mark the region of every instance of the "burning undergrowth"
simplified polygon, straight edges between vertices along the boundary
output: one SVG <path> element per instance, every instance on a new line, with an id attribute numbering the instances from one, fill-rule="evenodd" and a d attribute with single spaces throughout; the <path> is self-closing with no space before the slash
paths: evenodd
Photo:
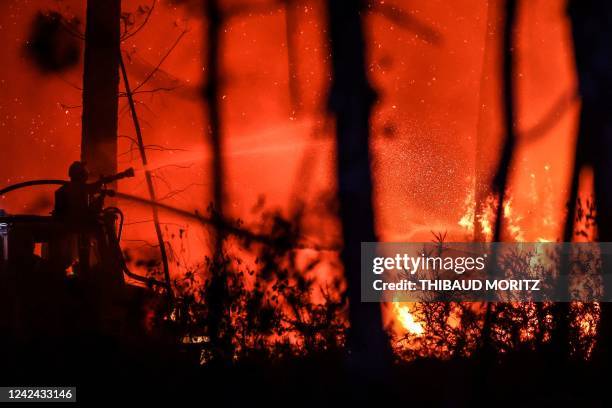
<path id="1" fill-rule="evenodd" d="M 162 314 L 155 315 L 158 325 L 170 324 L 177 338 L 199 351 L 201 363 L 259 358 L 275 358 L 344 349 L 348 325 L 346 313 L 347 301 L 336 251 L 327 251 L 304 244 L 301 212 L 291 218 L 284 217 L 277 211 L 266 210 L 260 205 L 257 222 L 247 228 L 240 220 L 224 227 L 235 232 L 226 234 L 222 251 L 217 256 L 209 255 L 196 265 L 188 265 L 183 254 L 188 233 L 187 227 L 165 228 L 171 261 L 182 271 L 174 276 L 173 283 L 178 300 L 170 316 Z M 521 350 L 532 351 L 551 347 L 558 325 L 564 321 L 558 314 L 553 303 L 497 303 L 488 308 L 486 304 L 465 302 L 444 302 L 434 300 L 420 303 L 393 303 L 384 305 L 388 318 L 387 326 L 395 353 L 400 360 L 409 361 L 419 358 L 469 358 L 486 344 L 502 356 Z M 580 358 L 589 358 L 595 345 L 600 306 L 596 303 L 572 303 L 567 320 L 570 331 L 570 351 Z M 156 246 L 146 245 L 137 251 L 128 251 L 127 256 L 133 266 L 146 270 L 149 277 L 161 278 L 163 274 Z M 576 236 L 593 236 L 594 207 L 591 199 L 578 202 Z M 510 205 L 506 204 L 505 217 L 509 235 L 517 239 L 524 233 L 520 228 L 521 218 Z M 495 203 L 491 202 L 480 216 L 480 226 L 494 225 Z M 491 329 L 484 332 L 485 320 Z M 521 259 L 515 259 L 512 264 L 521 264 Z M 235 231 L 249 231 L 241 235 Z"/>
<path id="2" fill-rule="evenodd" d="M 202 262 L 194 265 L 182 265 L 182 272 L 172 280 L 177 301 L 170 316 L 159 315 L 157 324 L 171 324 L 178 337 L 200 349 L 201 364 L 216 359 L 227 361 L 255 358 L 269 358 L 337 350 L 343 347 L 347 328 L 346 309 L 347 302 L 344 294 L 344 281 L 339 276 L 333 276 L 327 252 L 305 247 L 301 240 L 300 217 L 284 218 L 278 211 L 262 211 L 256 229 L 247 230 L 239 220 L 225 229 L 236 231 L 249 231 L 248 234 L 228 234 L 219 253 L 206 256 Z M 162 274 L 160 261 L 157 256 L 146 257 L 155 253 L 155 247 L 148 246 L 140 249 L 138 257 L 128 252 L 133 266 L 146 268 L 148 277 L 160 278 Z M 173 243 L 169 252 L 173 261 L 180 263 L 181 243 L 185 238 L 184 233 L 169 233 Z"/>
<path id="3" fill-rule="evenodd" d="M 600 316 L 600 303 L 572 302 L 567 309 L 567 315 L 560 314 L 553 302 L 503 302 L 492 304 L 464 302 L 444 302 L 433 299 L 429 302 L 413 303 L 393 303 L 387 308 L 391 316 L 388 328 L 396 355 L 405 360 L 434 357 L 443 359 L 469 357 L 486 345 L 496 351 L 500 356 L 521 350 L 534 351 L 553 347 L 561 325 L 568 325 L 569 352 L 576 358 L 589 359 L 595 347 Z M 468 193 L 465 202 L 465 211 L 457 224 L 464 227 L 470 239 L 480 235 L 486 240 L 491 240 L 497 205 L 496 201 L 491 194 L 478 206 L 473 193 Z M 578 197 L 574 236 L 577 241 L 592 241 L 596 236 L 594 199 L 587 197 Z M 522 226 L 528 222 L 513 208 L 511 196 L 504 205 L 506 236 L 515 241 L 523 241 L 527 232 Z M 545 268 L 543 264 L 533 265 L 521 257 L 507 260 L 510 272 L 521 265 L 539 268 Z M 543 224 L 538 232 L 551 233 L 550 215 L 541 219 Z M 553 270 L 540 270 L 541 276 L 552 276 Z M 560 260 L 553 255 L 553 265 L 559 265 Z M 586 261 L 581 264 L 597 264 L 596 260 Z M 439 240 L 444 234 L 434 234 L 434 239 Z M 555 241 L 539 237 L 537 241 Z M 489 324 L 489 329 L 484 330 L 484 324 Z"/>

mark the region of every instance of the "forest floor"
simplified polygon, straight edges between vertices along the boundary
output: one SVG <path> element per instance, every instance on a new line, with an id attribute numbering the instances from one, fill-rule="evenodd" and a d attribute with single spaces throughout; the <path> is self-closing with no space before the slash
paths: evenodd
<path id="1" fill-rule="evenodd" d="M 263 358 L 236 362 L 230 365 L 198 365 L 195 352 L 145 344 L 129 346 L 97 338 L 75 338 L 16 345 L 3 344 L 3 365 L 0 383 L 4 385 L 52 385 L 77 386 L 77 401 L 140 402 L 149 401 L 175 403 L 188 401 L 203 406 L 336 406 L 392 403 L 408 406 L 518 406 L 525 407 L 564 406 L 595 407 L 604 406 L 612 392 L 606 382 L 610 377 L 599 372 L 593 363 L 579 362 L 560 364 L 535 352 L 503 356 L 503 360 L 487 367 L 476 358 L 448 360 L 425 359 L 395 364 L 379 378 L 371 378 L 370 373 L 358 373 L 348 369 L 344 355 L 339 352 L 273 360 Z"/>

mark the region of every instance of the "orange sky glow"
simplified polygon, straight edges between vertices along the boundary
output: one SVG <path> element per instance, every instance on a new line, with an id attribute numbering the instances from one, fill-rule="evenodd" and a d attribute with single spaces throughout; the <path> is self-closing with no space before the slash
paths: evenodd
<path id="1" fill-rule="evenodd" d="M 381 241 L 430 241 L 432 231 L 447 231 L 450 241 L 471 240 L 471 230 L 461 223 L 473 202 L 475 183 L 488 185 L 489 180 L 475 175 L 490 174 L 496 163 L 501 137 L 499 65 L 499 1 L 377 0 L 380 5 L 399 7 L 429 30 L 396 21 L 373 9 L 365 19 L 370 79 L 378 93 L 372 124 L 373 167 L 377 232 Z M 335 247 L 341 239 L 337 221 L 327 207 L 335 189 L 333 124 L 325 111 L 329 74 L 324 1 L 306 0 L 295 2 L 296 77 L 301 104 L 293 111 L 289 97 L 285 9 L 280 3 L 263 0 L 229 0 L 220 2 L 227 11 L 247 4 L 253 9 L 226 18 L 221 45 L 223 149 L 227 192 L 226 213 L 250 224 L 257 223 L 257 203 L 290 215 L 299 201 L 305 203 L 304 240 L 312 246 Z M 557 240 L 562 226 L 578 108 L 571 41 L 564 1 L 535 0 L 521 3 L 518 24 L 517 70 L 519 143 L 510 182 L 511 212 L 509 219 L 523 241 Z M 136 95 L 146 144 L 157 146 L 149 154 L 158 194 L 166 204 L 191 211 L 205 212 L 210 199 L 209 152 L 205 106 L 198 93 L 207 67 L 202 62 L 205 22 L 193 8 L 163 0 L 158 1 L 148 23 L 139 33 L 122 44 L 132 87 L 137 86 L 152 70 L 185 29 L 184 36 L 143 90 L 170 89 Z M 55 9 L 84 21 L 83 0 L 0 1 L 0 35 L 4 40 L 4 60 L 0 68 L 0 186 L 36 178 L 66 178 L 67 166 L 80 155 L 82 62 L 63 73 L 43 74 L 33 67 L 23 52 L 35 12 Z M 183 267 L 200 263 L 210 244 L 208 232 L 200 225 L 167 212 L 161 214 L 168 236 L 185 229 L 186 239 L 172 242 Z M 129 203 L 120 203 L 127 216 L 123 246 L 144 250 L 155 240 L 149 210 Z M 51 189 L 37 188 L 0 198 L 0 207 L 11 213 L 48 213 L 52 206 Z M 130 141 L 122 137 L 119 142 L 119 166 L 143 169 L 136 154 L 130 154 Z M 142 172 L 133 179 L 120 182 L 119 190 L 144 197 L 148 196 Z M 316 271 L 322 282 L 340 272 L 337 254 L 331 253 Z M 133 136 L 133 127 L 125 98 L 120 99 L 119 135 Z M 123 0 L 123 10 L 132 11 L 152 0 Z M 436 42 L 427 37 L 426 32 L 436 33 Z M 173 274 L 181 274 L 181 267 L 174 265 Z M 418 331 L 418 323 L 411 322 L 412 331 Z"/>

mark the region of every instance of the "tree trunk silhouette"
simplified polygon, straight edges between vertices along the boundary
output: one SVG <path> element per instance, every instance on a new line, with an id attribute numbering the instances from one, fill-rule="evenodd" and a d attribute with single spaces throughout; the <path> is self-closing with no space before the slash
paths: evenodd
<path id="1" fill-rule="evenodd" d="M 224 220 L 224 174 L 222 152 L 222 128 L 220 86 L 220 48 L 221 30 L 223 21 L 223 17 L 218 0 L 205 0 L 203 10 L 207 23 L 206 37 L 204 42 L 206 45 L 204 66 L 205 70 L 204 86 L 202 95 L 207 107 L 208 131 L 208 140 L 211 150 L 211 157 L 210 178 L 212 185 L 212 211 L 211 218 L 219 220 Z M 216 228 L 212 231 L 213 237 L 212 242 L 213 264 L 207 298 L 209 313 L 209 334 L 217 355 L 226 360 L 231 359 L 231 340 L 226 332 L 227 327 L 227 311 L 225 305 L 227 298 L 227 282 L 224 272 L 223 250 L 224 232 L 222 228 Z"/>
<path id="2" fill-rule="evenodd" d="M 514 34 L 518 0 L 506 0 L 505 13 L 505 20 L 503 30 L 503 40 L 502 51 L 503 55 L 502 72 L 502 102 L 504 133 L 504 142 L 497 170 L 493 180 L 493 190 L 498 194 L 498 202 L 497 211 L 493 233 L 493 242 L 501 242 L 503 239 L 503 222 L 504 200 L 515 149 L 516 139 L 516 128 L 515 91 L 516 87 L 514 79 L 514 69 L 515 65 L 514 54 Z"/>
<path id="3" fill-rule="evenodd" d="M 207 45 L 205 67 L 205 87 L 202 92 L 208 108 L 209 129 L 208 133 L 212 154 L 211 176 L 212 184 L 212 197 L 215 214 L 221 217 L 223 216 L 224 190 L 224 174 L 222 154 L 222 139 L 220 88 L 220 34 L 223 17 L 217 0 L 205 0 L 205 12 L 207 19 L 207 36 L 206 41 Z M 219 251 L 222 244 L 222 231 L 217 231 L 215 241 L 215 251 Z"/>
<path id="4" fill-rule="evenodd" d="M 612 98 L 612 34 L 612 3 L 604 0 L 569 0 L 569 12 L 571 21 L 580 96 L 582 100 L 579 131 L 576 147 L 576 161 L 572 180 L 576 180 L 582 167 L 589 164 L 593 166 L 595 195 L 597 212 L 596 216 L 599 242 L 612 242 L 612 189 L 609 184 L 612 179 L 612 115 L 609 108 L 609 103 Z M 612 303 L 605 302 L 601 304 L 601 320 L 596 355 L 596 359 L 602 367 L 608 368 L 612 360 Z M 608 256 L 602 256 L 603 270 L 612 268 L 612 259 Z M 606 278 L 604 290 L 609 298 L 612 291 L 609 280 Z M 570 201 L 570 208 L 576 204 Z"/>
<path id="5" fill-rule="evenodd" d="M 166 249 L 166 245 L 160 224 L 158 207 L 154 205 L 157 201 L 152 172 L 149 168 L 145 145 L 143 139 L 142 132 L 127 72 L 121 53 L 119 59 L 122 76 L 134 127 L 138 144 L 138 148 L 142 164 L 145 169 L 145 180 L 147 185 L 150 201 L 154 203 L 151 207 L 154 227 L 160 251 L 165 284 L 166 284 L 166 294 L 170 304 L 174 301 L 174 297 L 170 275 L 168 257 Z"/>
<path id="6" fill-rule="evenodd" d="M 87 6 L 84 61 L 81 159 L 87 162 L 88 167 L 92 176 L 109 175 L 117 173 L 117 137 L 120 31 L 121 0 L 87 0 Z"/>
<path id="7" fill-rule="evenodd" d="M 515 65 L 514 54 L 514 39 L 518 0 L 506 0 L 503 26 L 502 49 L 502 114 L 504 137 L 504 142 L 496 173 L 493 179 L 492 189 L 497 195 L 498 202 L 495 221 L 493 229 L 493 242 L 503 242 L 503 220 L 504 200 L 514 153 L 516 141 L 515 92 L 514 69 Z M 482 333 L 483 345 L 483 355 L 487 358 L 492 354 L 490 337 L 492 321 L 494 312 L 492 303 L 488 302 L 486 307 Z M 495 265 L 497 261 L 497 251 L 494 249 L 491 264 Z"/>
<path id="8" fill-rule="evenodd" d="M 359 372 L 374 376 L 383 370 L 389 356 L 389 343 L 383 329 L 380 305 L 375 303 L 362 303 L 360 297 L 360 242 L 376 241 L 372 200 L 372 179 L 370 167 L 370 151 L 369 146 L 371 109 L 375 99 L 375 93 L 369 83 L 366 72 L 365 45 L 361 16 L 362 3 L 358 1 L 327 0 L 331 51 L 332 80 L 329 104 L 336 120 L 337 162 L 339 209 L 344 244 L 341 256 L 347 281 L 350 328 L 348 339 L 348 346 L 351 353 L 351 362 Z"/>

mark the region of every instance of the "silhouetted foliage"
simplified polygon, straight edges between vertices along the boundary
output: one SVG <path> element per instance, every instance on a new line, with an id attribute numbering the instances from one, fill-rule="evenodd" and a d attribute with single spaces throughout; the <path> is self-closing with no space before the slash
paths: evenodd
<path id="1" fill-rule="evenodd" d="M 263 211 L 257 227 L 257 234 L 268 237 L 268 243 L 259 243 L 241 239 L 232 240 L 222 257 L 208 257 L 200 264 L 188 268 L 174 283 L 177 293 L 178 304 L 169 316 L 160 309 L 154 325 L 171 325 L 176 337 L 199 351 L 200 363 L 218 362 L 229 363 L 240 360 L 276 358 L 339 350 L 344 346 L 346 327 L 346 300 L 343 294 L 343 283 L 340 279 L 331 280 L 328 287 L 319 286 L 315 277 L 315 268 L 320 267 L 321 257 L 316 255 L 305 260 L 299 257 L 301 235 L 299 216 L 290 221 L 275 211 Z M 150 278 L 161 275 L 160 264 L 155 251 L 144 250 L 153 258 L 148 262 L 128 252 L 132 264 L 146 269 Z M 219 326 L 216 340 L 209 335 L 211 319 Z M 223 310 L 221 316 L 211 316 L 217 310 Z M 210 309 L 210 303 L 223 306 Z M 242 226 L 242 221 L 235 221 L 236 226 Z M 212 279 L 215 274 L 224 279 Z M 177 236 L 179 243 L 184 237 Z"/>

